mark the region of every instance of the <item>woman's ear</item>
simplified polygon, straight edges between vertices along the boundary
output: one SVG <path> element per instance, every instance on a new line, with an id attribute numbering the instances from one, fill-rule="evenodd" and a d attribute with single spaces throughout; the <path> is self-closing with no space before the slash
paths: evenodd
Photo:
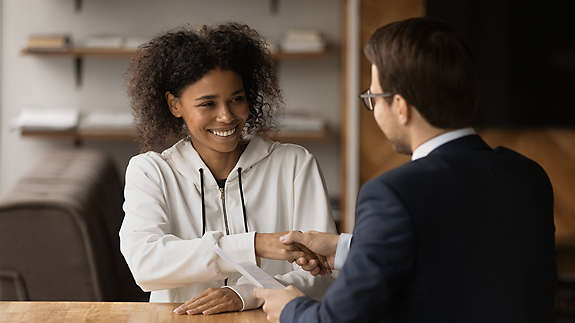
<path id="1" fill-rule="evenodd" d="M 182 116 L 182 111 L 181 113 L 180 103 L 178 98 L 168 91 L 165 93 L 165 97 L 169 107 L 171 113 L 177 118 L 183 117 Z"/>

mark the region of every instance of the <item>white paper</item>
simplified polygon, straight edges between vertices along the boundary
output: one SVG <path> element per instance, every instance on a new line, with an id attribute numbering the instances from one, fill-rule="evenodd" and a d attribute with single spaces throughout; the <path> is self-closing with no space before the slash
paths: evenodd
<path id="1" fill-rule="evenodd" d="M 259 287 L 267 288 L 272 289 L 282 289 L 286 286 L 284 286 L 273 278 L 273 277 L 254 264 L 249 262 L 244 262 L 238 263 L 234 261 L 228 256 L 224 252 L 216 243 L 214 246 L 214 251 L 221 257 L 232 264 L 234 268 L 250 281 L 253 284 Z"/>

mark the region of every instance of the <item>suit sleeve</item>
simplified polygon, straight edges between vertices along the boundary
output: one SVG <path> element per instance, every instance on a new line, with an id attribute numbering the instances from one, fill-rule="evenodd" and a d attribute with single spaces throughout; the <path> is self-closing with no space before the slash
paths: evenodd
<path id="1" fill-rule="evenodd" d="M 321 302 L 315 301 L 307 297 L 296 298 L 286 305 L 280 317 L 281 322 L 358 322 L 369 321 L 375 318 L 384 319 L 392 309 L 391 303 L 405 283 L 405 277 L 413 265 L 413 237 L 411 220 L 405 207 L 395 192 L 379 178 L 367 183 L 360 192 L 356 212 L 356 224 L 350 251 L 346 262 L 336 281 L 329 289 Z"/>

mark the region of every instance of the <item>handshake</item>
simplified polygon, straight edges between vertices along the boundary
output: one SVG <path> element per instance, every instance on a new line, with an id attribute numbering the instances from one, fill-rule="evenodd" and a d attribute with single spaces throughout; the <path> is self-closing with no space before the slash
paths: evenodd
<path id="1" fill-rule="evenodd" d="M 256 233 L 255 240 L 255 244 L 256 256 L 264 258 L 289 261 L 291 263 L 295 262 L 303 269 L 310 272 L 313 276 L 331 274 L 334 264 L 335 255 L 339 238 L 339 234 L 328 233 L 313 231 L 304 232 L 298 231 L 289 231 L 291 232 L 267 233 Z"/>

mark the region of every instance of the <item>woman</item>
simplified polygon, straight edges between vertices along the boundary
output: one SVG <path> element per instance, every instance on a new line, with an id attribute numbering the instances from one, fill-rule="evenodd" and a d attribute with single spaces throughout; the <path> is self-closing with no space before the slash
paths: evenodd
<path id="1" fill-rule="evenodd" d="M 283 283 L 295 285 L 309 295 L 320 297 L 332 281 L 330 277 L 315 277 L 291 264 L 262 258 L 292 261 L 304 255 L 302 251 L 282 244 L 278 239 L 282 231 L 297 230 L 335 231 L 320 170 L 313 156 L 303 148 L 295 145 L 272 142 L 257 135 L 271 127 L 273 114 L 281 99 L 271 59 L 265 43 L 257 32 L 244 25 L 226 24 L 213 27 L 205 26 L 196 31 L 184 29 L 163 34 L 141 47 L 129 68 L 129 93 L 142 145 L 147 152 L 133 157 L 127 167 L 124 206 L 125 216 L 120 233 L 122 252 L 139 287 L 151 292 L 150 302 L 187 302 L 174 311 L 180 314 L 207 314 L 256 308 L 262 304 L 252 296 L 253 286 L 212 250 L 216 243 L 235 260 L 256 263 Z"/>

